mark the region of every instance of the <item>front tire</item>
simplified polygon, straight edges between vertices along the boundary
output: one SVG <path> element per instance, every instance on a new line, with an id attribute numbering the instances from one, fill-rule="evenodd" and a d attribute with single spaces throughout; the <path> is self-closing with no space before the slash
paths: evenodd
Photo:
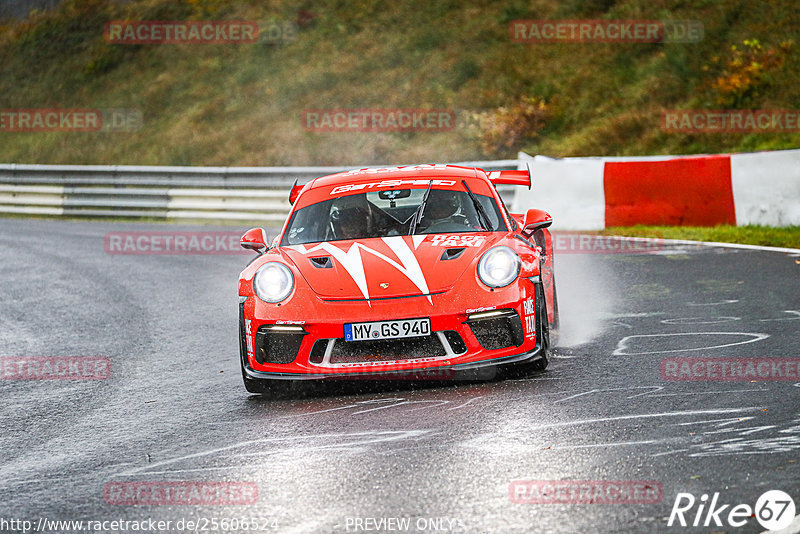
<path id="1" fill-rule="evenodd" d="M 520 364 L 511 368 L 511 376 L 523 378 L 543 372 L 547 367 L 549 363 L 550 353 L 550 332 L 543 286 L 540 282 L 535 285 L 535 299 L 536 341 L 540 348 L 538 359 L 528 363 Z"/>
<path id="2" fill-rule="evenodd" d="M 550 326 L 551 342 L 550 346 L 554 346 L 558 344 L 560 325 L 557 291 L 555 276 L 553 273 L 552 283 L 553 285 L 553 321 Z"/>
<path id="3" fill-rule="evenodd" d="M 549 363 L 551 342 L 550 344 L 550 329 L 547 311 L 544 288 L 542 284 L 537 284 L 536 289 L 536 311 L 537 343 L 541 346 L 540 353 L 541 359 L 535 361 L 531 363 L 531 372 L 541 372 L 545 370 Z"/>

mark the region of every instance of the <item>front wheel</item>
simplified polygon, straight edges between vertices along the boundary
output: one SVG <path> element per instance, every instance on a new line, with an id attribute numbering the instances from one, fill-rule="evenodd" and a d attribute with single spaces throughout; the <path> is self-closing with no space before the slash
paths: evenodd
<path id="1" fill-rule="evenodd" d="M 545 370 L 549 363 L 550 353 L 550 330 L 543 284 L 536 285 L 536 312 L 537 342 L 540 346 L 540 353 L 541 359 L 535 361 L 531 363 L 531 371 L 536 372 L 540 372 Z"/>
<path id="2" fill-rule="evenodd" d="M 560 324 L 558 303 L 557 292 L 557 288 L 554 273 L 552 278 L 553 290 L 553 320 L 550 326 L 551 342 L 551 346 L 557 345 L 559 336 Z"/>
<path id="3" fill-rule="evenodd" d="M 537 360 L 528 363 L 520 364 L 514 367 L 511 373 L 511 377 L 524 377 L 543 372 L 547 367 L 549 363 L 550 353 L 550 331 L 543 285 L 538 282 L 535 287 L 535 304 L 536 338 L 537 344 L 540 348 Z"/>

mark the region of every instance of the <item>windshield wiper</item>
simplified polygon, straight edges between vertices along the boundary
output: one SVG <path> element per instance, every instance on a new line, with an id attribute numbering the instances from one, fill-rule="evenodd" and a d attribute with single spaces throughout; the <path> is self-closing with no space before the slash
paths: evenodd
<path id="1" fill-rule="evenodd" d="M 417 225 L 421 220 L 423 215 L 424 209 L 431 191 L 432 185 L 433 180 L 430 180 L 428 186 L 419 206 L 412 217 L 411 221 L 408 235 L 412 235 L 415 233 Z"/>
<path id="2" fill-rule="evenodd" d="M 489 218 L 484 208 L 475 195 L 471 190 L 467 184 L 465 180 L 461 180 L 474 205 L 478 214 L 479 222 L 482 226 L 485 231 L 490 231 L 490 225 Z M 487 224 L 484 224 L 479 220 L 482 219 Z"/>

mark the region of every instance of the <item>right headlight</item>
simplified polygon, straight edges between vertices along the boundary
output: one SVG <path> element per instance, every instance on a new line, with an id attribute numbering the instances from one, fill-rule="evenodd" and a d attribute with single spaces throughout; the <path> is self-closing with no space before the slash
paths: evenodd
<path id="1" fill-rule="evenodd" d="M 254 291 L 258 297 L 267 302 L 276 303 L 283 301 L 291 294 L 294 286 L 294 277 L 290 269 L 282 263 L 276 262 L 268 262 L 258 269 L 254 277 L 253 282 Z"/>
<path id="2" fill-rule="evenodd" d="M 520 271 L 521 266 L 521 262 L 517 253 L 507 246 L 499 246 L 491 249 L 484 254 L 480 260 L 478 266 L 478 273 L 479 277 L 483 283 L 490 287 L 497 288 L 504 287 L 512 283 L 517 277 Z"/>

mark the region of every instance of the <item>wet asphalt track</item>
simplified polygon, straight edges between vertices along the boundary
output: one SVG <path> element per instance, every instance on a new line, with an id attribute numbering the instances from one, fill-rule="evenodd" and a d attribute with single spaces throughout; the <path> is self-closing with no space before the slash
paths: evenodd
<path id="1" fill-rule="evenodd" d="M 752 505 L 766 489 L 783 489 L 800 504 L 800 381 L 679 382 L 661 380 L 658 364 L 666 357 L 800 357 L 800 257 L 785 253 L 676 245 L 656 255 L 562 254 L 556 260 L 563 340 L 547 372 L 535 378 L 433 387 L 313 392 L 310 398 L 265 401 L 244 392 L 238 367 L 236 280 L 249 255 L 108 255 L 102 241 L 107 231 L 175 231 L 187 228 L 170 225 L 116 224 L 0 219 L 0 356 L 107 356 L 114 367 L 110 379 L 97 381 L 0 381 L 0 519 L 60 520 L 273 518 L 278 532 L 365 532 L 372 519 L 408 518 L 410 532 L 762 532 L 754 518 L 741 528 L 667 528 L 667 520 L 677 493 L 720 493 L 720 503 Z M 134 506 L 106 504 L 103 486 L 112 481 L 254 481 L 260 490 L 257 504 L 249 506 Z M 660 482 L 664 498 L 657 504 L 518 504 L 508 498 L 512 480 L 541 480 L 643 480 Z"/>

